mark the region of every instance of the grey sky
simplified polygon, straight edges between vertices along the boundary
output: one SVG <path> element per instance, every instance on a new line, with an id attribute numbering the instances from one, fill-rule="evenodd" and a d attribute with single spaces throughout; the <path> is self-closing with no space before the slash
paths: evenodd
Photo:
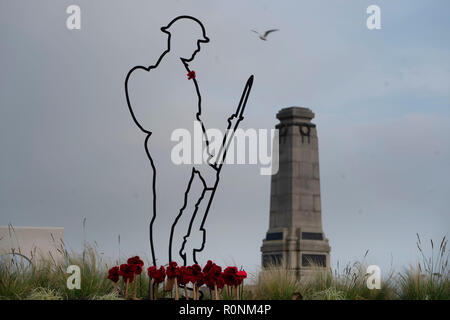
<path id="1" fill-rule="evenodd" d="M 165 47 L 166 37 L 159 29 L 179 14 L 193 15 L 203 22 L 211 42 L 204 45 L 192 64 L 199 77 L 205 109 L 210 111 L 208 126 L 221 127 L 234 106 L 248 75 L 255 74 L 255 80 L 242 128 L 272 128 L 276 123 L 275 114 L 281 108 L 294 105 L 309 107 L 315 112 L 319 138 L 323 225 L 331 244 L 333 265 L 359 258 L 369 249 L 368 262 L 388 268 L 392 255 L 395 266 L 404 266 L 416 260 L 415 234 L 438 240 L 448 233 L 450 224 L 450 63 L 448 1 L 150 1 L 75 1 L 4 1 L 0 2 L 1 40 L 0 82 L 0 225 L 64 226 L 67 244 L 79 250 L 82 239 L 82 219 L 87 216 L 87 240 L 96 241 L 106 256 L 118 257 L 117 234 L 121 235 L 121 253 L 149 256 L 147 224 L 149 219 L 148 181 L 142 178 L 148 160 L 144 157 L 142 135 L 132 122 L 126 105 L 123 84 L 127 72 L 133 65 L 153 65 Z M 203 256 L 225 264 L 235 262 L 254 271 L 260 260 L 259 249 L 268 226 L 270 177 L 259 176 L 259 166 L 226 166 L 209 218 L 207 247 Z M 82 9 L 82 30 L 66 30 L 66 6 L 77 3 Z M 368 31 L 365 10 L 369 4 L 379 4 L 382 14 L 382 30 Z M 274 26 L 282 31 L 270 35 L 268 42 L 261 41 L 250 29 L 264 30 Z"/>

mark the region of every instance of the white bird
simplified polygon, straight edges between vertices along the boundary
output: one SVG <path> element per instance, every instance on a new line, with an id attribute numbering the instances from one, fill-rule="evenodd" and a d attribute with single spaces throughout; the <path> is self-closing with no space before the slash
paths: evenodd
<path id="1" fill-rule="evenodd" d="M 254 30 L 250 30 L 253 32 L 257 34 L 258 34 L 260 39 L 265 41 L 267 40 L 267 36 L 271 33 L 277 31 L 279 31 L 279 29 L 270 29 L 272 30 L 268 30 L 263 34 L 265 35 L 263 35 L 258 32 Z"/>

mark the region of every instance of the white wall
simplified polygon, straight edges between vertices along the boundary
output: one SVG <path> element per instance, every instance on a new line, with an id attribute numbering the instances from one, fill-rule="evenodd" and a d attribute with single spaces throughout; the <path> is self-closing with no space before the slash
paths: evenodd
<path id="1" fill-rule="evenodd" d="M 33 261 L 33 263 L 37 262 L 44 258 L 50 258 L 50 253 L 56 261 L 62 258 L 62 254 L 56 250 L 62 247 L 64 239 L 64 228 L 60 227 L 26 227 L 0 226 L 0 255 L 15 253 L 19 253 Z"/>

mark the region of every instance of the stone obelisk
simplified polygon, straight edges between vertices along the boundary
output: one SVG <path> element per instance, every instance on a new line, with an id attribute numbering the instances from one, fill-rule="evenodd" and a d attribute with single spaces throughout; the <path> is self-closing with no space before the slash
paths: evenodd
<path id="1" fill-rule="evenodd" d="M 322 228 L 319 164 L 318 143 L 316 125 L 311 122 L 315 115 L 309 108 L 295 107 L 289 107 L 279 111 L 276 118 L 281 122 L 275 126 L 279 131 L 279 172 L 272 176 L 271 185 L 270 214 L 269 229 L 261 247 L 263 267 L 272 264 L 281 265 L 294 272 L 298 278 L 306 276 L 319 267 L 330 269 L 330 246 Z"/>

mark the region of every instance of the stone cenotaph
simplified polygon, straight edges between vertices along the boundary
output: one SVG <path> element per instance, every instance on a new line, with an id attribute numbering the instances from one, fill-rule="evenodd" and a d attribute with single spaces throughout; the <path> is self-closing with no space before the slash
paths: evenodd
<path id="1" fill-rule="evenodd" d="M 315 115 L 310 109 L 301 107 L 289 107 L 279 111 L 276 118 L 281 122 L 275 126 L 279 131 L 279 172 L 271 177 L 270 215 L 269 228 L 261 248 L 263 268 L 272 265 L 281 265 L 294 272 L 297 278 L 301 278 L 310 274 L 315 270 L 330 269 L 330 245 L 322 229 L 320 184 L 318 142 L 316 125 L 311 122 Z"/>

